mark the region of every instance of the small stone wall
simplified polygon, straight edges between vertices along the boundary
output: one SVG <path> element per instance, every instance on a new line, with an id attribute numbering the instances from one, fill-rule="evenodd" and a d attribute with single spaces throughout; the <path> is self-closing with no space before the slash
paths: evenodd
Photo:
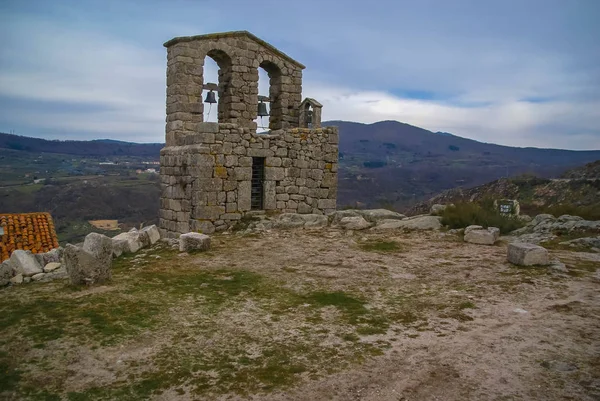
<path id="1" fill-rule="evenodd" d="M 210 233 L 227 229 L 251 210 L 251 182 L 253 157 L 265 157 L 263 210 L 276 210 L 287 213 L 324 214 L 334 211 L 336 207 L 339 134 L 336 127 L 312 129 L 294 128 L 272 131 L 268 134 L 256 134 L 253 129 L 229 123 L 198 123 L 194 128 L 196 133 L 175 133 L 167 136 L 167 146 L 161 150 L 161 185 L 162 189 L 159 224 L 161 236 L 176 238 L 179 234 L 194 231 Z"/>

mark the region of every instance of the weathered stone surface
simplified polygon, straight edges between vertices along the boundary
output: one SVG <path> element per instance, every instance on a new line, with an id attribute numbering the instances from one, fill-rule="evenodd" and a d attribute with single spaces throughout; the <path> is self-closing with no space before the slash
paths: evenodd
<path id="1" fill-rule="evenodd" d="M 25 277 L 30 277 L 36 274 L 43 272 L 43 269 L 33 254 L 29 251 L 15 250 L 12 254 L 10 258 L 10 263 L 15 270 L 17 274 L 20 273 Z"/>
<path id="2" fill-rule="evenodd" d="M 112 238 L 113 247 L 113 251 L 116 255 L 118 252 L 120 256 L 121 253 L 134 253 L 141 249 L 143 245 L 139 237 L 139 233 L 136 231 L 130 231 L 130 232 L 118 234 L 118 235 Z"/>
<path id="3" fill-rule="evenodd" d="M 374 223 L 378 222 L 382 220 L 401 220 L 406 217 L 406 216 L 397 212 L 392 211 L 384 209 L 372 209 L 368 210 L 357 210 L 367 221 Z"/>
<path id="4" fill-rule="evenodd" d="M 160 233 L 156 225 L 152 225 L 143 228 L 139 231 L 142 233 L 145 233 L 147 236 L 149 240 L 150 245 L 151 245 L 155 244 L 159 239 L 160 241 Z"/>
<path id="5" fill-rule="evenodd" d="M 57 262 L 49 262 L 43 269 L 43 270 L 45 273 L 49 273 L 54 271 L 60 268 L 61 267 L 61 263 Z"/>
<path id="6" fill-rule="evenodd" d="M 100 260 L 90 253 L 83 249 L 70 244 L 65 247 L 64 256 L 65 266 L 72 284 L 79 285 L 83 284 L 90 285 L 106 282 L 111 279 L 111 266 Z"/>
<path id="7" fill-rule="evenodd" d="M 179 248 L 180 252 L 201 251 L 206 251 L 210 249 L 211 240 L 209 236 L 204 234 L 189 232 L 191 233 L 182 234 L 179 239 Z"/>
<path id="8" fill-rule="evenodd" d="M 31 279 L 34 281 L 39 281 L 43 280 L 46 275 L 46 274 L 42 272 L 43 273 L 38 273 L 32 276 Z"/>
<path id="9" fill-rule="evenodd" d="M 273 227 L 278 228 L 287 229 L 292 228 L 303 227 L 306 222 L 303 217 L 304 215 L 292 213 L 283 213 L 276 218 L 273 223 Z"/>
<path id="10" fill-rule="evenodd" d="M 24 280 L 24 278 L 23 274 L 19 273 L 10 279 L 10 283 L 15 284 L 22 284 Z"/>
<path id="11" fill-rule="evenodd" d="M 16 272 L 11 264 L 8 260 L 1 263 L 0 264 L 0 286 L 4 286 L 10 283 L 10 280 L 15 276 Z"/>
<path id="12" fill-rule="evenodd" d="M 113 252 L 113 248 L 112 239 L 104 235 L 96 233 L 89 233 L 85 238 L 84 243 L 82 249 L 89 253 L 93 256 L 101 263 L 107 266 L 109 270 L 112 263 Z"/>
<path id="13" fill-rule="evenodd" d="M 61 260 L 64 249 L 62 247 L 58 247 L 47 252 L 41 254 L 42 258 L 42 265 L 46 266 L 45 265 L 52 262 L 60 262 Z"/>
<path id="14" fill-rule="evenodd" d="M 340 210 L 330 213 L 327 215 L 332 225 L 337 225 L 340 221 L 342 218 L 347 217 L 363 217 L 362 216 L 359 210 L 347 209 L 349 210 Z"/>
<path id="15" fill-rule="evenodd" d="M 396 229 L 419 230 L 436 230 L 441 228 L 441 218 L 437 216 L 416 216 L 418 217 L 401 220 L 381 220 L 376 226 L 371 229 L 374 231 L 378 231 Z"/>
<path id="16" fill-rule="evenodd" d="M 302 214 L 301 216 L 305 222 L 304 227 L 307 228 L 319 228 L 326 227 L 328 224 L 328 220 L 327 216 L 323 215 L 313 214 Z"/>
<path id="17" fill-rule="evenodd" d="M 440 215 L 447 207 L 447 205 L 437 204 L 435 204 L 431 206 L 430 213 L 432 215 Z"/>
<path id="18" fill-rule="evenodd" d="M 489 245 L 493 245 L 499 238 L 500 230 L 494 227 L 490 227 L 486 229 L 480 228 L 470 228 L 473 227 L 480 227 L 478 226 L 470 226 L 465 229 L 464 241 L 475 244 Z"/>
<path id="19" fill-rule="evenodd" d="M 549 265 L 549 260 L 548 251 L 544 248 L 535 244 L 521 243 L 509 243 L 507 250 L 507 260 L 514 264 L 523 266 L 542 265 Z"/>
<path id="20" fill-rule="evenodd" d="M 483 226 L 477 225 L 469 225 L 471 226 L 467 226 L 464 230 L 464 233 L 465 235 L 474 230 L 482 230 L 483 228 Z"/>
<path id="21" fill-rule="evenodd" d="M 339 226 L 344 229 L 349 230 L 362 230 L 370 227 L 372 224 L 370 223 L 361 216 L 354 216 L 352 217 L 343 217 L 339 222 Z"/>

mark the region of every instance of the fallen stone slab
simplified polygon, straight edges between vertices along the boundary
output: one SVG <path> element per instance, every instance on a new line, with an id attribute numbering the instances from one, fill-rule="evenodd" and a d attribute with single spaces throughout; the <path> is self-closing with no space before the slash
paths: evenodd
<path id="1" fill-rule="evenodd" d="M 441 228 L 441 217 L 425 215 L 423 216 L 419 216 L 402 220 L 384 220 L 370 230 L 377 231 L 396 229 L 417 230 L 437 230 Z"/>
<path id="2" fill-rule="evenodd" d="M 105 282 L 111 280 L 111 266 L 104 261 L 100 260 L 90 253 L 83 249 L 70 244 L 65 247 L 64 256 L 65 266 L 72 284 L 79 285 L 83 284 L 90 285 Z"/>
<path id="3" fill-rule="evenodd" d="M 0 286 L 4 286 L 10 283 L 10 280 L 15 276 L 16 272 L 11 263 L 7 260 L 1 263 L 0 264 Z"/>
<path id="4" fill-rule="evenodd" d="M 143 245 L 139 234 L 136 229 L 136 231 L 131 231 L 126 233 L 122 233 L 112 238 L 113 246 L 113 253 L 119 256 L 123 253 L 134 253 L 141 249 Z"/>
<path id="5" fill-rule="evenodd" d="M 54 271 L 60 268 L 62 264 L 58 262 L 49 262 L 43 269 L 43 270 L 45 273 L 49 273 Z"/>
<path id="6" fill-rule="evenodd" d="M 32 276 L 31 279 L 34 281 L 39 281 L 43 280 L 43 279 L 46 275 L 46 274 L 42 272 L 43 273 L 39 273 Z"/>
<path id="7" fill-rule="evenodd" d="M 156 242 L 160 240 L 160 233 L 156 225 L 153 225 L 142 228 L 139 233 L 142 233 L 146 235 L 149 241 L 149 245 L 154 245 Z"/>
<path id="8" fill-rule="evenodd" d="M 16 250 L 12 253 L 10 259 L 10 263 L 13 267 L 17 273 L 21 273 L 25 277 L 30 277 L 35 274 L 42 273 L 43 269 L 42 267 L 34 255 L 30 251 Z"/>
<path id="9" fill-rule="evenodd" d="M 376 223 L 382 220 L 400 220 L 406 217 L 406 216 L 397 212 L 392 211 L 385 209 L 369 209 L 365 210 L 356 210 L 366 220 L 372 223 Z"/>
<path id="10" fill-rule="evenodd" d="M 499 238 L 500 234 L 500 230 L 495 227 L 488 227 L 487 229 L 479 228 L 481 226 L 470 226 L 465 229 L 464 241 L 469 243 L 485 245 L 494 245 Z M 471 228 L 473 227 L 479 227 L 477 228 Z"/>
<path id="11" fill-rule="evenodd" d="M 85 238 L 84 243 L 82 249 L 87 252 L 94 256 L 99 262 L 105 264 L 109 270 L 112 263 L 113 252 L 113 248 L 112 239 L 104 235 L 96 233 L 89 233 Z"/>
<path id="12" fill-rule="evenodd" d="M 548 265 L 550 264 L 548 252 L 545 248 L 534 244 L 516 242 L 508 244 L 507 251 L 507 260 L 512 263 L 521 266 Z"/>
<path id="13" fill-rule="evenodd" d="M 276 218 L 273 222 L 273 227 L 277 228 L 286 229 L 303 227 L 306 222 L 302 214 L 290 213 L 283 213 Z"/>
<path id="14" fill-rule="evenodd" d="M 340 227 L 346 230 L 362 230 L 371 227 L 372 224 L 370 223 L 361 216 L 355 216 L 353 217 L 345 217 L 340 220 L 338 224 Z"/>
<path id="15" fill-rule="evenodd" d="M 303 214 L 302 217 L 305 222 L 304 227 L 307 228 L 322 228 L 327 226 L 328 224 L 328 220 L 327 216 L 323 215 L 313 214 Z"/>
<path id="16" fill-rule="evenodd" d="M 24 276 L 20 273 L 10 279 L 10 282 L 13 284 L 22 284 L 24 280 Z"/>
<path id="17" fill-rule="evenodd" d="M 211 240 L 209 236 L 205 234 L 190 232 L 191 233 L 182 234 L 179 239 L 179 248 L 180 252 L 201 251 L 206 251 L 210 249 Z"/>

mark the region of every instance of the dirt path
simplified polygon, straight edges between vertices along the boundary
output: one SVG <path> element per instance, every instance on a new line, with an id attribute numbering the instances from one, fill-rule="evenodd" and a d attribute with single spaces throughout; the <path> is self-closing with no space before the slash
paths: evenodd
<path id="1" fill-rule="evenodd" d="M 348 233 L 335 230 L 274 231 L 256 236 L 215 235 L 211 252 L 185 256 L 159 247 L 119 260 L 114 266 L 113 283 L 81 291 L 56 282 L 10 288 L 0 291 L 0 365 L 11 385 L 0 385 L 0 399 L 100 400 L 367 400 L 600 400 L 600 283 L 596 271 L 600 266 L 598 255 L 562 251 L 555 253 L 570 269 L 569 275 L 542 268 L 518 268 L 506 263 L 506 246 L 481 246 L 463 243 L 457 236 L 437 232 L 378 234 Z"/>

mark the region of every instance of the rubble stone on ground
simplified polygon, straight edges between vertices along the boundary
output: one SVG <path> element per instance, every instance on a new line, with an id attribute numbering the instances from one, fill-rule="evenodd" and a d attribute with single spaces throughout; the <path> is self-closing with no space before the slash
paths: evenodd
<path id="1" fill-rule="evenodd" d="M 111 280 L 111 265 L 106 263 L 106 258 L 103 260 L 97 258 L 92 254 L 79 247 L 69 244 L 66 245 L 64 255 L 65 267 L 70 279 L 71 283 L 77 285 L 82 284 L 91 285 L 105 282 Z"/>
<path id="2" fill-rule="evenodd" d="M 190 232 L 191 233 L 182 234 L 179 239 L 179 248 L 180 252 L 201 251 L 205 251 L 210 249 L 211 240 L 209 236 L 205 234 Z"/>
<path id="3" fill-rule="evenodd" d="M 470 226 L 465 229 L 464 241 L 469 243 L 485 245 L 493 245 L 498 239 L 500 234 L 500 230 L 495 227 L 489 227 L 485 229 L 480 226 Z"/>
<path id="4" fill-rule="evenodd" d="M 550 264 L 548 252 L 545 248 L 534 244 L 526 243 L 509 243 L 507 250 L 507 257 L 508 261 L 514 264 L 522 266 L 544 265 L 548 265 Z"/>
<path id="5" fill-rule="evenodd" d="M 9 260 L 11 264 L 17 273 L 22 273 L 24 277 L 30 277 L 43 271 L 42 267 L 34 255 L 29 251 L 15 250 L 12 254 Z"/>

